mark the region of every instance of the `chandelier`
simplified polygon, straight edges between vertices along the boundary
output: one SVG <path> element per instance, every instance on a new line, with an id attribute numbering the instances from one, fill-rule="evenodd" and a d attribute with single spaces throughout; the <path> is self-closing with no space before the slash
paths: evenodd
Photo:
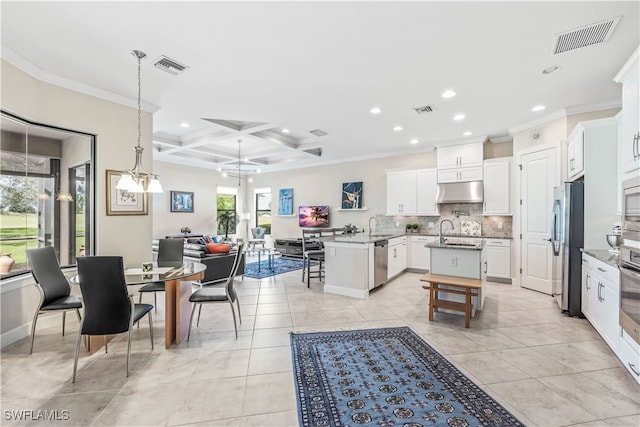
<path id="1" fill-rule="evenodd" d="M 218 168 L 217 171 L 221 173 L 223 177 L 234 177 L 238 179 L 238 186 L 241 186 L 242 174 L 243 172 L 248 173 L 261 173 L 260 169 L 242 169 L 241 146 L 242 140 L 238 138 L 238 152 L 237 165 L 232 168 Z M 253 182 L 253 180 L 250 176 L 246 178 L 249 183 Z"/>
<path id="2" fill-rule="evenodd" d="M 117 189 L 124 190 L 135 193 L 149 192 L 150 193 L 164 193 L 157 175 L 147 172 L 142 165 L 142 154 L 144 149 L 141 145 L 141 60 L 146 57 L 146 53 L 133 49 L 132 54 L 138 59 L 138 69 L 137 73 L 138 79 L 138 94 L 137 98 L 138 116 L 138 131 L 137 144 L 134 148 L 135 154 L 135 163 L 132 169 L 124 170 L 116 186 Z M 145 183 L 147 175 L 151 177 L 145 189 Z"/>

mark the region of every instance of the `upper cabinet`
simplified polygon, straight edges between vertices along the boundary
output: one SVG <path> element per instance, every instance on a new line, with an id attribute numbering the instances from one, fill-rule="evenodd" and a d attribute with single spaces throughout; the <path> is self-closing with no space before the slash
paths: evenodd
<path id="1" fill-rule="evenodd" d="M 387 214 L 393 215 L 404 214 L 414 214 L 416 210 L 416 171 L 398 171 L 387 173 Z"/>
<path id="2" fill-rule="evenodd" d="M 606 118 L 579 122 L 571 133 L 570 137 L 577 135 L 582 146 L 583 177 L 584 183 L 584 204 L 583 208 L 584 216 L 584 247 L 595 249 L 606 249 L 607 245 L 603 236 L 611 232 L 611 225 L 620 220 L 620 216 L 616 214 L 618 200 L 620 192 L 617 182 L 618 176 L 617 152 L 616 148 L 618 121 L 615 117 Z"/>
<path id="3" fill-rule="evenodd" d="M 584 130 L 579 124 L 569 136 L 566 141 L 568 145 L 567 152 L 567 169 L 568 181 L 572 181 L 584 175 Z"/>
<path id="4" fill-rule="evenodd" d="M 437 206 L 435 202 L 437 183 L 436 169 L 422 169 L 418 170 L 400 171 L 387 172 L 387 215 L 438 215 Z"/>
<path id="5" fill-rule="evenodd" d="M 483 147 L 482 143 L 472 143 L 468 144 L 442 147 L 437 147 L 437 163 L 438 169 L 450 169 L 472 167 L 482 167 L 483 161 Z"/>
<path id="6" fill-rule="evenodd" d="M 488 215 L 511 215 L 511 199 L 510 194 L 511 190 L 510 181 L 512 157 L 487 160 L 484 163 L 484 191 L 483 214 Z"/>
<path id="7" fill-rule="evenodd" d="M 483 179 L 483 147 L 482 143 L 473 143 L 453 146 L 437 147 L 438 182 L 442 183 L 474 181 L 479 181 Z"/>
<path id="8" fill-rule="evenodd" d="M 437 173 L 436 169 L 425 169 L 416 171 L 416 214 L 421 215 L 439 215 L 438 207 L 436 203 L 437 181 Z"/>
<path id="9" fill-rule="evenodd" d="M 620 119 L 620 131 L 618 137 L 618 153 L 619 167 L 622 175 L 640 169 L 640 97 L 639 93 L 640 89 L 639 83 L 640 79 L 639 52 L 639 47 L 615 77 L 614 81 L 622 84 L 622 109 Z"/>

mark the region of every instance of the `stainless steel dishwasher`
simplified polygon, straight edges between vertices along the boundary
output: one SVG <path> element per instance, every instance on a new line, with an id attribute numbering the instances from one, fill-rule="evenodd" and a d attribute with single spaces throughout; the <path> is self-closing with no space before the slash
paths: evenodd
<path id="1" fill-rule="evenodd" d="M 386 283 L 387 279 L 388 269 L 388 240 L 379 240 L 374 243 L 374 287 L 376 287 Z"/>

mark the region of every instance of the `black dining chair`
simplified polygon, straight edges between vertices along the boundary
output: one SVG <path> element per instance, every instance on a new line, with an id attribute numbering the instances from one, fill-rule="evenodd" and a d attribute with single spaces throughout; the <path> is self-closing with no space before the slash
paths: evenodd
<path id="1" fill-rule="evenodd" d="M 83 335 L 105 336 L 105 351 L 107 353 L 106 336 L 128 332 L 126 375 L 129 376 L 129 367 L 131 347 L 131 332 L 134 324 L 138 322 L 143 316 L 148 314 L 151 348 L 154 349 L 153 336 L 153 324 L 151 312 L 153 305 L 149 304 L 137 304 L 133 302 L 133 296 L 128 293 L 124 271 L 123 258 L 119 256 L 89 256 L 77 258 L 77 262 L 79 282 L 84 304 L 84 315 L 77 335 L 72 382 L 75 382 L 81 339 Z"/>
<path id="2" fill-rule="evenodd" d="M 58 311 L 62 311 L 62 334 L 64 337 L 66 311 L 71 310 L 75 310 L 79 321 L 81 321 L 81 317 L 79 309 L 83 306 L 79 295 L 71 295 L 71 286 L 61 270 L 53 246 L 47 246 L 47 247 L 28 249 L 26 253 L 31 272 L 40 295 L 40 300 L 35 312 L 31 328 L 31 336 L 30 355 L 33 351 L 36 326 L 39 314 L 47 312 Z"/>
<path id="3" fill-rule="evenodd" d="M 158 244 L 158 250 L 157 261 L 158 267 L 181 267 L 183 264 L 184 239 L 159 239 Z M 156 313 L 157 311 L 157 292 L 165 292 L 165 282 L 151 282 L 144 285 L 138 289 L 139 297 L 139 303 L 142 303 L 142 294 L 152 292 L 154 296 L 154 305 Z"/>
<path id="4" fill-rule="evenodd" d="M 234 281 L 243 253 L 243 245 L 242 243 L 237 246 L 237 250 L 231 270 L 224 287 L 204 287 L 197 290 L 190 295 L 190 300 L 193 304 L 190 318 L 187 339 L 187 343 L 190 339 L 190 336 L 193 318 L 197 307 L 198 309 L 197 327 L 199 323 L 202 305 L 208 303 L 229 303 L 233 317 L 236 339 L 238 338 L 238 329 L 235 312 L 233 304 L 236 303 L 238 311 L 238 317 L 241 324 L 241 317 L 239 301 L 234 286 Z"/>

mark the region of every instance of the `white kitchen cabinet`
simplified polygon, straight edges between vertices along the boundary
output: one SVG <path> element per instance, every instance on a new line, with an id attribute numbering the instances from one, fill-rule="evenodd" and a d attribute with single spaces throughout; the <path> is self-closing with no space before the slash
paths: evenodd
<path id="1" fill-rule="evenodd" d="M 483 278 L 494 281 L 507 282 L 511 283 L 511 241 L 508 239 L 485 239 L 482 251 L 482 258 Z"/>
<path id="2" fill-rule="evenodd" d="M 623 331 L 619 344 L 617 355 L 634 380 L 640 384 L 640 345 L 636 342 L 628 335 Z"/>
<path id="3" fill-rule="evenodd" d="M 583 290 L 582 297 L 587 299 L 586 307 L 588 313 L 583 313 L 613 351 L 616 352 L 619 344 L 621 329 L 619 325 L 619 273 L 618 269 L 595 258 L 583 253 L 582 259 L 583 271 L 583 284 L 588 290 Z"/>
<path id="4" fill-rule="evenodd" d="M 484 191 L 483 214 L 488 215 L 512 215 L 510 191 L 511 192 L 510 179 L 512 163 L 512 157 L 487 160 L 484 163 L 483 181 Z"/>
<path id="5" fill-rule="evenodd" d="M 422 169 L 416 170 L 395 171 L 387 173 L 387 215 L 438 215 L 438 208 L 436 202 L 437 178 L 436 169 Z"/>
<path id="6" fill-rule="evenodd" d="M 415 169 L 410 171 L 396 171 L 387 173 L 387 214 L 391 215 L 416 214 L 416 194 L 417 188 L 416 173 Z"/>
<path id="7" fill-rule="evenodd" d="M 483 172 L 482 167 L 472 167 L 470 168 L 452 169 L 442 170 L 438 170 L 438 183 L 464 182 L 473 181 L 481 181 L 483 178 Z"/>
<path id="8" fill-rule="evenodd" d="M 430 247 L 426 245 L 436 242 L 436 236 L 409 236 L 409 247 L 408 266 L 411 268 L 426 271 L 430 271 Z"/>
<path id="9" fill-rule="evenodd" d="M 388 252 L 388 271 L 387 278 L 391 278 L 404 271 L 407 267 L 407 236 L 397 237 L 398 238 L 389 239 Z"/>
<path id="10" fill-rule="evenodd" d="M 473 167 L 482 167 L 483 159 L 483 147 L 482 143 L 472 143 L 459 145 L 438 147 L 437 150 L 437 165 L 438 169 L 449 169 Z"/>
<path id="11" fill-rule="evenodd" d="M 568 181 L 571 182 L 584 175 L 584 130 L 581 126 L 577 126 L 567 139 L 567 171 Z"/>
<path id="12" fill-rule="evenodd" d="M 590 271 L 587 266 L 583 263 L 582 270 L 581 293 L 581 310 L 583 314 L 587 319 L 591 321 L 591 314 L 590 310 L 591 300 L 593 298 L 592 293 L 596 291 L 594 291 L 592 281 L 593 279 L 590 274 Z"/>
<path id="13" fill-rule="evenodd" d="M 640 83 L 639 47 L 614 78 L 614 81 L 622 84 L 622 104 L 620 132 L 618 136 L 618 155 L 619 167 L 622 174 L 627 174 L 635 171 L 640 168 Z"/>
<path id="14" fill-rule="evenodd" d="M 438 206 L 436 202 L 437 182 L 437 169 L 424 169 L 416 171 L 416 215 L 438 215 L 439 213 Z"/>
<path id="15" fill-rule="evenodd" d="M 604 236 L 611 232 L 611 225 L 620 221 L 620 216 L 616 213 L 619 188 L 618 182 L 616 145 L 618 126 L 618 120 L 614 117 L 579 122 L 570 134 L 569 138 L 580 136 L 584 148 L 583 156 L 584 204 L 583 208 L 584 216 L 584 247 L 591 249 L 609 249 Z"/>

